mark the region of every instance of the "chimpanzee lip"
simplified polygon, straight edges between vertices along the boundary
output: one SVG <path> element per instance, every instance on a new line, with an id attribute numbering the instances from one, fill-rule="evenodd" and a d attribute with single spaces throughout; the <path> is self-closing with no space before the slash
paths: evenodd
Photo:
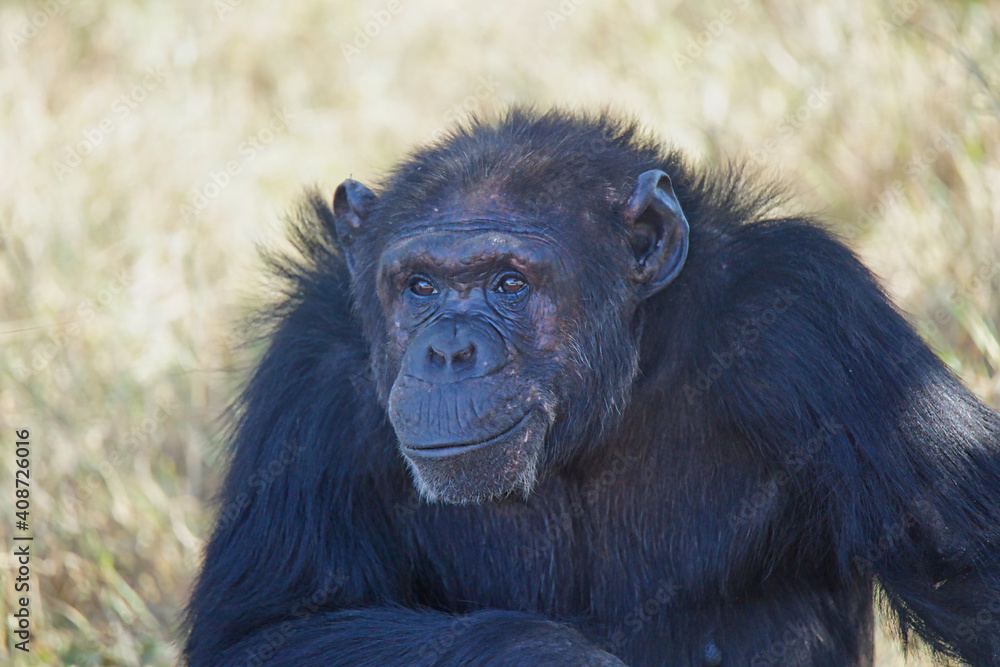
<path id="1" fill-rule="evenodd" d="M 443 458 L 484 448 L 506 439 L 526 426 L 534 412 L 529 410 L 511 427 L 498 434 L 490 436 L 485 439 L 461 443 L 447 443 L 423 445 L 401 443 L 403 449 L 406 454 L 426 458 Z"/>

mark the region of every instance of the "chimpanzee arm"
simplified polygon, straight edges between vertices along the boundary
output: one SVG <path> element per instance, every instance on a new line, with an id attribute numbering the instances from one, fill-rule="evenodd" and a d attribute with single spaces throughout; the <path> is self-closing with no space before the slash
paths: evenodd
<path id="1" fill-rule="evenodd" d="M 278 623 L 249 635 L 238 643 L 212 655 L 203 662 L 193 658 L 191 664 L 227 665 L 352 666 L 361 665 L 450 666 L 519 667 L 526 665 L 621 667 L 622 661 L 590 645 L 579 633 L 567 626 L 525 613 L 492 610 L 454 616 L 430 610 L 416 610 L 399 607 L 374 607 L 358 610 L 315 614 L 301 620 Z"/>
<path id="2" fill-rule="evenodd" d="M 752 294 L 735 320 L 757 317 L 754 333 L 738 351 L 732 382 L 719 382 L 719 396 L 759 452 L 782 467 L 792 497 L 811 509 L 816 525 L 829 537 L 843 574 L 865 570 L 876 574 L 905 634 L 913 630 L 937 649 L 975 664 L 1000 664 L 1000 417 L 966 389 L 918 337 L 888 301 L 874 279 L 851 252 L 817 228 L 788 222 L 741 229 L 746 272 L 737 283 L 741 294 Z"/>

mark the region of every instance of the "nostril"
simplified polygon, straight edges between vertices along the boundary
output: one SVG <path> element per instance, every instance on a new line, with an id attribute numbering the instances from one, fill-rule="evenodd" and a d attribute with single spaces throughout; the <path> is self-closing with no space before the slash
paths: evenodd
<path id="1" fill-rule="evenodd" d="M 454 361 L 461 362 L 468 362 L 475 354 L 476 348 L 474 343 L 470 342 L 464 349 L 458 351 L 454 356 Z"/>
<path id="2" fill-rule="evenodd" d="M 429 346 L 427 352 L 427 358 L 428 362 L 434 365 L 442 365 L 446 363 L 446 358 L 444 354 L 432 346 Z"/>

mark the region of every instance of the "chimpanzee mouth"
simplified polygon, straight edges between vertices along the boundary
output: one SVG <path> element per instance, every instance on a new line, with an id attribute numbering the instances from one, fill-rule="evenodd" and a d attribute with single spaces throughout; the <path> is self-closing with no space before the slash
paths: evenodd
<path id="1" fill-rule="evenodd" d="M 529 426 L 533 413 L 529 410 L 516 422 L 509 428 L 500 433 L 482 439 L 458 443 L 411 444 L 401 442 L 401 447 L 405 455 L 425 458 L 444 458 L 485 448 L 503 441 L 508 441 L 521 435 Z"/>

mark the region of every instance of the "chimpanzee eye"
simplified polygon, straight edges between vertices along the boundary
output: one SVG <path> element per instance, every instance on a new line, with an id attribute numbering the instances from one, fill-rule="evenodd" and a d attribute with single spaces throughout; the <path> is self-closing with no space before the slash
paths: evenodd
<path id="1" fill-rule="evenodd" d="M 516 274 L 507 274 L 501 278 L 495 290 L 505 294 L 516 294 L 521 292 L 527 288 L 527 283 L 522 277 Z"/>
<path id="2" fill-rule="evenodd" d="M 412 276 L 408 284 L 408 287 L 411 292 L 417 296 L 426 297 L 437 293 L 437 290 L 431 282 L 425 278 L 418 276 Z"/>

